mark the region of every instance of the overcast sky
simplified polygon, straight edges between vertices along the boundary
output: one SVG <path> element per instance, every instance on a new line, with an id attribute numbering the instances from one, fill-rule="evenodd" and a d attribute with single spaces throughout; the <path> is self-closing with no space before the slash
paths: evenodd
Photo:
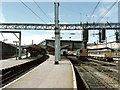
<path id="1" fill-rule="evenodd" d="M 29 23 L 38 23 L 42 24 L 49 23 L 54 23 L 54 2 L 45 2 L 39 2 L 42 0 L 35 0 L 39 6 L 39 7 L 32 1 L 34 0 L 27 0 L 27 3 L 25 0 L 21 0 L 22 1 L 37 14 L 40 18 L 39 18 L 34 14 L 24 5 L 20 2 L 20 0 L 14 0 L 15 2 L 12 0 L 8 2 L 8 0 L 2 0 L 2 2 L 0 2 L 0 22 L 10 22 Z M 93 15 L 91 16 L 90 16 L 93 11 L 99 0 L 95 0 L 97 1 L 95 3 L 93 0 L 90 2 L 81 2 L 83 1 L 75 2 L 60 2 L 60 4 L 59 11 L 60 9 L 59 17 L 60 23 L 64 23 L 68 24 L 70 23 L 77 24 L 81 22 L 96 22 L 111 6 L 114 2 L 102 2 L 105 0 L 101 0 Z M 52 39 L 50 38 L 54 37 L 54 31 L 38 30 L 37 31 L 33 30 L 27 30 L 29 31 L 22 30 L 22 45 L 27 44 L 31 44 L 33 39 L 35 44 L 39 43 L 44 40 L 47 39 Z M 100 22 L 102 22 L 106 23 L 107 21 L 110 22 L 118 22 L 118 4 L 116 4 L 106 15 Z M 71 41 L 72 40 L 82 40 L 82 36 L 81 31 L 61 31 L 61 35 L 62 39 L 67 40 L 69 40 L 71 36 Z M 0 33 L 0 40 L 3 41 L 3 39 L 9 39 L 5 42 L 8 43 L 14 43 L 12 42 L 18 39 L 12 34 L 4 34 L 3 32 L 2 36 Z M 114 35 L 115 31 L 113 30 L 109 31 L 107 31 L 107 37 L 109 42 L 115 40 L 115 36 Z M 93 31 L 95 30 L 91 31 L 90 31 L 89 35 L 90 37 L 89 42 L 93 42 L 98 40 L 98 36 L 93 36 L 93 33 L 97 33 L 99 31 Z M 75 35 L 71 35 L 70 33 L 75 33 Z M 117 0 L 113 0 L 111 1 L 115 1 Z M 43 12 L 44 10 L 44 14 Z"/>

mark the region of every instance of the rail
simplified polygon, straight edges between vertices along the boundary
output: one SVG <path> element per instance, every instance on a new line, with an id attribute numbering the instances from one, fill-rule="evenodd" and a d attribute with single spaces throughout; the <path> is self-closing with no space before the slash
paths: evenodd
<path id="1" fill-rule="evenodd" d="M 113 88 L 111 86 L 102 79 L 95 74 L 89 71 L 87 68 L 83 67 L 81 68 L 79 68 L 79 72 L 83 74 L 83 76 L 82 76 L 89 87 L 91 89 L 98 88 L 102 88 L 100 89 L 108 88 L 106 89 Z M 81 69 L 82 72 L 80 72 Z M 85 79 L 86 78 L 88 79 Z"/>
<path id="2" fill-rule="evenodd" d="M 83 82 L 86 87 L 86 88 L 91 90 L 96 88 L 103 89 L 109 89 L 114 90 L 112 89 L 117 89 L 119 79 L 118 76 L 117 65 L 112 65 L 113 62 L 109 63 L 111 62 L 102 62 L 104 61 L 98 62 L 93 60 L 93 61 L 91 60 L 78 62 L 78 60 L 73 56 L 68 56 L 72 62 L 73 62 L 74 66 L 79 74 L 79 75 L 81 78 Z M 78 64 L 79 63 L 81 64 Z"/>

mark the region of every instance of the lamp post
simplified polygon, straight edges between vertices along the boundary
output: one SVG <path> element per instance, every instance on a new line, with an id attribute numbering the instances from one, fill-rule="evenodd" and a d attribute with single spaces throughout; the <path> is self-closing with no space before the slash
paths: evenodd
<path id="1" fill-rule="evenodd" d="M 12 42 L 16 44 L 16 61 L 17 59 L 17 43 L 20 41 L 14 41 Z"/>

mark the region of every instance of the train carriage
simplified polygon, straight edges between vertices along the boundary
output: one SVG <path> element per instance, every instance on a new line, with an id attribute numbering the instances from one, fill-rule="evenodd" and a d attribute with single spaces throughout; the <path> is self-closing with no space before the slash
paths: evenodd
<path id="1" fill-rule="evenodd" d="M 112 53 L 113 54 L 114 53 L 114 49 L 108 48 L 110 47 L 106 47 L 104 48 L 100 48 L 92 49 L 88 49 L 88 57 L 91 58 L 102 60 L 107 61 L 113 61 Z"/>

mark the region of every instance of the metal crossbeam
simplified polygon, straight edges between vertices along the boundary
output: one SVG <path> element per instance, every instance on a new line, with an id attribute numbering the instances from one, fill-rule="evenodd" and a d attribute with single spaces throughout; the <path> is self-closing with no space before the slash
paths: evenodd
<path id="1" fill-rule="evenodd" d="M 83 30 L 85 28 L 89 30 L 99 30 L 103 28 L 105 28 L 107 30 L 120 29 L 120 23 L 81 23 L 79 24 L 59 24 L 60 28 L 60 30 Z M 41 24 L 27 23 L 0 23 L 0 29 L 9 29 L 24 30 L 54 30 L 55 29 L 55 25 L 53 24 Z"/>
<path id="2" fill-rule="evenodd" d="M 0 33 L 21 33 L 21 31 L 0 31 Z"/>

